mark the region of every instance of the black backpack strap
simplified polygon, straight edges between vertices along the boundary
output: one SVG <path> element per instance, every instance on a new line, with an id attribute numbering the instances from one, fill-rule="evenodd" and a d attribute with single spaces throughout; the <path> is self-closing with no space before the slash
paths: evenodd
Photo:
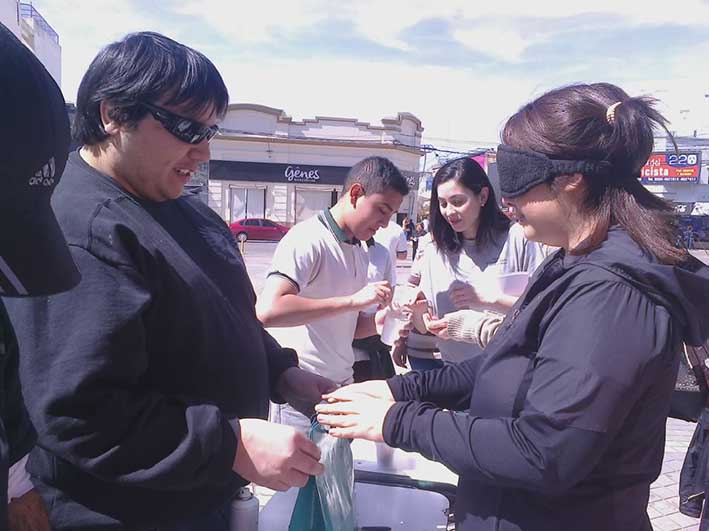
<path id="1" fill-rule="evenodd" d="M 695 375 L 698 383 L 705 395 L 709 398 L 709 349 L 706 343 L 697 347 L 690 346 L 685 343 L 683 345 L 683 354 L 688 365 Z"/>

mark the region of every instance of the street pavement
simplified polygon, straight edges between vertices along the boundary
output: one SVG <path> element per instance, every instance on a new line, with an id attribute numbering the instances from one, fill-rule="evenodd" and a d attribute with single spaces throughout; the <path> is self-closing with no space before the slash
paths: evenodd
<path id="1" fill-rule="evenodd" d="M 685 454 L 696 424 L 669 418 L 667 422 L 665 452 L 661 474 L 651 488 L 648 510 L 654 531 L 699 531 L 699 520 L 685 516 L 678 511 L 678 489 L 679 477 Z M 258 295 L 263 287 L 272 256 L 276 246 L 276 242 L 258 242 L 248 241 L 244 248 L 244 257 L 251 280 Z M 399 260 L 397 266 L 397 278 L 400 283 L 406 282 L 411 264 L 411 260 Z M 256 494 L 262 506 L 270 499 L 272 492 L 262 488 L 256 488 Z M 693 251 L 694 255 L 705 263 L 709 264 L 709 251 Z"/>

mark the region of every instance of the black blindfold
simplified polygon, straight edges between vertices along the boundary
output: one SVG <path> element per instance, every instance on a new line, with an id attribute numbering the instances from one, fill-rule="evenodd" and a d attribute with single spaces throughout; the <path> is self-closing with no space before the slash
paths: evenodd
<path id="1" fill-rule="evenodd" d="M 585 176 L 605 175 L 610 173 L 612 168 L 610 162 L 589 160 L 561 160 L 551 159 L 544 154 L 533 151 L 517 149 L 502 144 L 497 147 L 497 167 L 502 197 L 515 197 L 523 194 L 539 184 L 550 181 L 558 176 L 579 173 Z"/>

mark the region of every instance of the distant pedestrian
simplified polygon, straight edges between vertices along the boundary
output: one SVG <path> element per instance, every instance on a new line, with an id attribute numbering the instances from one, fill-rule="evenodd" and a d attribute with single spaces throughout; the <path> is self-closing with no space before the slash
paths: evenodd
<path id="1" fill-rule="evenodd" d="M 687 249 L 692 249 L 694 245 L 694 238 L 695 236 L 692 224 L 688 224 L 685 229 L 683 235 L 685 244 Z"/>
<path id="2" fill-rule="evenodd" d="M 413 230 L 413 224 L 409 217 L 405 216 L 402 222 L 402 227 L 406 236 L 406 240 L 410 242 L 411 238 Z"/>
<path id="3" fill-rule="evenodd" d="M 411 239 L 412 243 L 412 261 L 416 257 L 418 249 L 419 243 L 419 238 L 425 235 L 426 232 L 422 223 L 417 223 L 414 228 Z"/>

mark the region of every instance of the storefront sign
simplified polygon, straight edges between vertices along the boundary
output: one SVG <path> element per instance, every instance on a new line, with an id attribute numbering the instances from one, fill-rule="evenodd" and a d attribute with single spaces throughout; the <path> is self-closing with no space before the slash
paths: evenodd
<path id="1" fill-rule="evenodd" d="M 304 170 L 297 166 L 288 166 L 285 170 L 284 174 L 288 182 L 309 183 L 318 183 L 320 179 L 319 170 L 315 169 Z"/>
<path id="2" fill-rule="evenodd" d="M 684 152 L 682 153 L 653 153 L 641 170 L 641 182 L 646 183 L 669 182 L 681 182 L 698 183 L 701 169 L 701 152 Z"/>
<path id="3" fill-rule="evenodd" d="M 336 185 L 342 185 L 350 168 L 335 166 L 319 166 L 300 164 L 286 164 L 216 160 L 210 160 L 209 165 L 209 180 L 235 181 L 297 183 Z M 415 192 L 418 188 L 420 174 L 416 172 L 401 171 L 411 190 Z"/>
<path id="4" fill-rule="evenodd" d="M 322 184 L 329 185 L 342 185 L 350 168 L 334 166 L 319 166 L 300 164 L 287 164 L 252 162 L 215 160 L 211 160 L 209 164 L 209 177 L 213 180 L 262 182 Z"/>

